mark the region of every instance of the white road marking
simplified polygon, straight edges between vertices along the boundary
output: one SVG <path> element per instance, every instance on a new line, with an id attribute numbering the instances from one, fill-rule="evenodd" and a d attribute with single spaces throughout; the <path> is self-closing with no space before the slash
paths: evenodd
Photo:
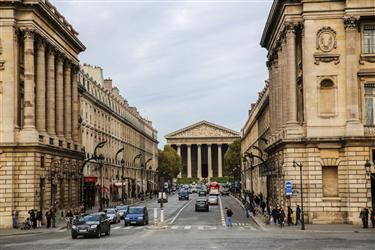
<path id="1" fill-rule="evenodd" d="M 174 230 L 178 229 L 180 227 L 178 226 L 172 226 L 171 229 Z"/>
<path id="2" fill-rule="evenodd" d="M 195 199 L 193 199 L 191 200 L 181 208 L 169 224 L 170 224 L 170 225 L 174 223 L 174 222 L 183 210 L 184 209 Z"/>
<path id="3" fill-rule="evenodd" d="M 224 213 L 222 203 L 221 198 L 219 195 L 219 200 L 220 210 L 221 218 L 222 226 L 226 226 L 224 215 Z"/>
<path id="4" fill-rule="evenodd" d="M 63 229 L 58 230 L 58 232 L 64 232 L 68 230 L 65 228 Z"/>
<path id="5" fill-rule="evenodd" d="M 191 226 L 188 225 L 183 228 L 186 230 L 192 229 L 191 228 Z"/>
<path id="6" fill-rule="evenodd" d="M 133 228 L 135 227 L 132 226 L 128 227 L 130 226 L 126 227 L 122 227 L 124 228 L 122 229 L 129 230 Z"/>
<path id="7" fill-rule="evenodd" d="M 198 230 L 204 230 L 204 226 L 198 226 Z"/>
<path id="8" fill-rule="evenodd" d="M 112 228 L 112 230 L 116 230 L 122 228 L 119 226 L 117 227 Z"/>
<path id="9" fill-rule="evenodd" d="M 143 229 L 143 227 L 141 226 L 137 226 L 139 227 L 134 227 L 134 229 L 139 230 Z"/>

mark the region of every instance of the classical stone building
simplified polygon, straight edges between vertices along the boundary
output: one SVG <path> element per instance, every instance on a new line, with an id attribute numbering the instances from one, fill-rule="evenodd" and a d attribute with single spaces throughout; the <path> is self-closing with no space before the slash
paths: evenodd
<path id="1" fill-rule="evenodd" d="M 261 45 L 268 50 L 269 83 L 265 92 L 251 112 L 249 120 L 243 130 L 243 144 L 246 148 L 246 153 L 261 154 L 267 164 L 259 162 L 252 163 L 258 165 L 260 174 L 266 179 L 269 204 L 293 205 L 300 204 L 300 183 L 299 168 L 294 166 L 293 161 L 301 163 L 303 172 L 305 215 L 309 223 L 358 223 L 360 208 L 375 206 L 375 177 L 373 167 L 366 172 L 365 165 L 366 160 L 374 161 L 375 138 L 374 127 L 375 49 L 375 2 L 371 0 L 326 0 L 322 1 L 308 0 L 289 0 L 285 1 L 274 1 L 261 40 Z M 251 125 L 255 121 L 259 122 L 261 117 L 267 116 L 268 111 L 269 126 L 258 128 Z M 296 192 L 291 196 L 285 196 L 285 181 L 291 181 Z M 251 172 L 245 162 L 244 169 L 247 173 Z M 259 132 L 252 132 L 253 128 Z M 248 139 L 254 134 L 254 138 Z"/>
<path id="2" fill-rule="evenodd" d="M 201 121 L 201 122 L 194 124 L 171 133 L 165 136 L 168 145 L 172 146 L 182 158 L 183 168 L 180 174 L 180 177 L 196 177 L 200 178 L 221 177 L 223 176 L 223 171 L 224 155 L 228 148 L 228 145 L 237 139 L 241 139 L 239 133 L 215 124 L 205 121 Z"/>
<path id="3" fill-rule="evenodd" d="M 101 68 L 88 65 L 83 65 L 79 74 L 80 103 L 81 111 L 81 135 L 82 147 L 87 159 L 93 156 L 96 145 L 101 142 L 107 141 L 103 148 L 98 149 L 97 155 L 102 154 L 104 158 L 103 167 L 103 195 L 109 198 L 111 202 L 121 201 L 122 185 L 121 177 L 124 176 L 125 191 L 128 197 L 133 197 L 142 192 L 149 192 L 156 189 L 157 182 L 156 170 L 158 165 L 157 154 L 157 132 L 153 127 L 151 121 L 147 120 L 140 115 L 135 107 L 131 107 L 128 103 L 120 94 L 118 89 L 112 83 L 112 79 L 103 79 L 103 72 Z M 92 206 L 98 205 L 98 201 L 101 183 L 100 178 L 100 167 L 97 162 L 92 161 L 83 169 L 84 177 L 84 199 L 87 205 Z M 116 157 L 116 153 L 123 148 L 123 151 Z"/>
<path id="4" fill-rule="evenodd" d="M 60 13 L 46 0 L 27 0 L 11 1 L 5 0 L 0 2 L 0 141 L 0 227 L 12 227 L 12 213 L 18 211 L 20 220 L 24 220 L 29 209 L 44 209 L 53 206 L 60 208 L 79 206 L 79 167 L 84 156 L 81 150 L 78 123 L 79 106 L 78 95 L 78 68 L 79 64 L 77 55 L 86 49 L 77 37 L 78 34 Z"/>

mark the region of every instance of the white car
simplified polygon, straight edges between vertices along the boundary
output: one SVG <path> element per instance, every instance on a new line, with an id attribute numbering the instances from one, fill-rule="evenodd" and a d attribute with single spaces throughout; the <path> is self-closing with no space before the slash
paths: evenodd
<path id="1" fill-rule="evenodd" d="M 207 200 L 210 206 L 211 205 L 218 205 L 218 196 L 210 195 Z"/>
<path id="2" fill-rule="evenodd" d="M 112 208 L 107 208 L 109 209 L 105 209 L 104 211 L 109 219 L 111 223 L 116 224 L 121 221 L 120 215 L 119 214 L 117 210 L 118 209 Z"/>

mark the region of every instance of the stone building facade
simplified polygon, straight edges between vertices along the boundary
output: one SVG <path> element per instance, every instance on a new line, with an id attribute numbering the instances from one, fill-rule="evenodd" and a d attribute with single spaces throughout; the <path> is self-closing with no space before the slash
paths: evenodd
<path id="1" fill-rule="evenodd" d="M 375 158 L 374 126 L 375 50 L 375 2 L 370 0 L 357 1 L 349 0 L 334 1 L 330 0 L 319 1 L 311 0 L 288 0 L 286 1 L 274 1 L 261 40 L 261 46 L 268 50 L 269 84 L 265 94 L 251 111 L 250 120 L 262 115 L 264 108 L 268 108 L 270 124 L 264 141 L 260 132 L 252 139 L 248 139 L 252 133 L 248 123 L 243 130 L 243 143 L 249 152 L 256 154 L 262 153 L 266 164 L 260 164 L 260 171 L 265 179 L 270 205 L 280 204 L 284 206 L 300 204 L 300 183 L 299 168 L 294 166 L 293 161 L 301 163 L 303 171 L 305 216 L 309 223 L 358 223 L 360 208 L 375 206 L 375 182 L 374 167 L 367 172 L 364 165 L 367 159 L 373 162 Z M 287 197 L 285 193 L 285 181 L 291 181 L 296 192 Z M 259 140 L 267 143 L 258 149 L 249 146 Z M 268 104 L 262 104 L 268 98 Z"/>
<path id="2" fill-rule="evenodd" d="M 79 74 L 79 79 L 81 118 L 81 137 L 82 147 L 87 159 L 93 156 L 96 145 L 102 141 L 106 141 L 105 147 L 98 149 L 97 154 L 104 155 L 103 172 L 103 196 L 108 198 L 112 202 L 117 202 L 121 200 L 122 188 L 122 175 L 124 178 L 124 191 L 128 197 L 134 197 L 141 192 L 148 192 L 156 190 L 157 181 L 156 170 L 158 165 L 157 152 L 157 131 L 153 127 L 151 121 L 147 120 L 140 115 L 135 107 L 129 106 L 128 102 L 121 96 L 117 87 L 113 86 L 112 79 L 103 79 L 103 70 L 99 67 L 95 67 L 88 65 L 83 65 Z M 97 162 L 93 161 L 86 165 L 83 171 L 84 177 L 84 195 L 86 204 L 90 206 L 98 205 L 101 184 L 100 177 L 100 168 Z M 116 153 L 123 148 L 123 151 L 116 157 Z"/>
<path id="3" fill-rule="evenodd" d="M 206 121 L 202 121 L 194 124 L 171 133 L 165 136 L 168 145 L 170 145 L 175 149 L 182 160 L 183 169 L 180 173 L 179 177 L 196 177 L 200 179 L 204 178 L 219 177 L 223 177 L 223 173 L 224 155 L 227 150 L 229 145 L 235 140 L 240 139 L 240 133 Z"/>
<path id="4" fill-rule="evenodd" d="M 29 209 L 44 209 L 54 206 L 58 208 L 74 207 L 79 205 L 79 167 L 84 156 L 81 150 L 78 123 L 79 106 L 78 93 L 78 74 L 79 64 L 77 55 L 86 49 L 77 37 L 78 34 L 60 13 L 46 0 L 11 1 L 5 0 L 0 3 L 0 158 L 0 227 L 12 227 L 12 214 L 18 211 L 20 220 L 24 220 Z"/>

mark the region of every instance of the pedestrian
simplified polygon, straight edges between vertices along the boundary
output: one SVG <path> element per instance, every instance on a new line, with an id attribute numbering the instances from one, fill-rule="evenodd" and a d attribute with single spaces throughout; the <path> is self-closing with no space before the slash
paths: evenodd
<path id="1" fill-rule="evenodd" d="M 55 207 L 52 207 L 50 210 L 51 219 L 52 223 L 52 227 L 55 228 L 56 226 L 56 212 L 57 212 Z"/>
<path id="2" fill-rule="evenodd" d="M 51 227 L 51 221 L 52 217 L 50 211 L 51 210 L 47 210 L 45 214 L 47 223 L 46 227 L 49 228 Z"/>
<path id="3" fill-rule="evenodd" d="M 69 210 L 66 214 L 65 216 L 67 224 L 67 228 L 70 229 L 71 229 L 72 224 L 73 220 L 73 214 L 71 210 Z"/>
<path id="4" fill-rule="evenodd" d="M 296 221 L 295 225 L 298 225 L 298 222 L 301 221 L 301 210 L 299 205 L 297 205 L 296 210 Z"/>
<path id="5" fill-rule="evenodd" d="M 266 202 L 265 204 L 264 200 L 261 200 L 260 205 L 262 210 L 262 214 L 265 215 Z"/>
<path id="6" fill-rule="evenodd" d="M 278 216 L 279 218 L 279 223 L 281 228 L 284 226 L 285 214 L 284 210 L 280 207 Z"/>
<path id="7" fill-rule="evenodd" d="M 42 226 L 43 215 L 41 210 L 39 210 L 38 212 L 37 210 L 36 218 L 37 216 L 36 220 L 37 218 L 37 227 L 39 228 L 43 227 Z"/>
<path id="8" fill-rule="evenodd" d="M 363 228 L 368 228 L 368 222 L 369 210 L 365 207 L 361 210 L 359 218 L 360 216 L 361 220 L 362 218 Z"/>
<path id="9" fill-rule="evenodd" d="M 29 215 L 30 213 L 30 220 L 32 224 L 32 227 L 33 229 L 37 228 L 37 219 L 36 214 L 34 209 L 31 209 Z"/>
<path id="10" fill-rule="evenodd" d="M 371 211 L 370 217 L 372 225 L 372 228 L 375 228 L 375 207 L 373 207 Z"/>
<path id="11" fill-rule="evenodd" d="M 288 226 L 292 225 L 293 224 L 292 219 L 293 210 L 292 209 L 289 205 L 288 207 L 287 214 L 287 220 Z"/>
<path id="12" fill-rule="evenodd" d="M 250 214 L 250 205 L 248 201 L 247 203 L 246 201 L 245 206 L 246 217 L 249 218 Z"/>
<path id="13" fill-rule="evenodd" d="M 228 227 L 232 227 L 232 219 L 233 213 L 231 209 L 225 208 L 226 212 L 227 220 L 227 225 Z"/>
<path id="14" fill-rule="evenodd" d="M 278 221 L 277 214 L 278 214 L 277 211 L 277 207 L 274 207 L 271 212 L 271 215 L 273 219 L 275 226 L 277 223 L 277 219 Z"/>

